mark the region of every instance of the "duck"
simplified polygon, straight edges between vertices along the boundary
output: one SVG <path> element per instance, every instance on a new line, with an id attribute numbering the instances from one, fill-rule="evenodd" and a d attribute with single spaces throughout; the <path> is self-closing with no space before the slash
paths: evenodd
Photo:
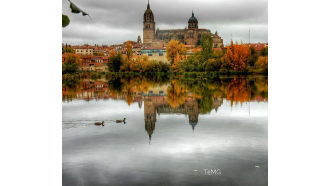
<path id="1" fill-rule="evenodd" d="M 121 122 L 125 123 L 127 122 L 125 122 L 126 118 L 122 119 L 124 120 L 116 120 L 116 123 L 123 123 Z"/>
<path id="2" fill-rule="evenodd" d="M 95 122 L 95 125 L 100 125 L 104 126 L 104 121 L 100 122 Z"/>

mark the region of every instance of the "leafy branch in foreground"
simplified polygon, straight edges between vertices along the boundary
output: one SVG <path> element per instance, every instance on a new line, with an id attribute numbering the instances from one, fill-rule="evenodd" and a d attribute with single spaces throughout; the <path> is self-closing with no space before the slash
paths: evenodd
<path id="1" fill-rule="evenodd" d="M 69 0 L 68 1 L 70 2 L 70 6 L 71 12 L 77 14 L 82 13 L 83 17 L 84 16 L 88 15 L 91 19 L 90 15 L 81 9 L 76 5 Z M 70 21 L 69 17 L 66 15 L 62 14 L 62 27 L 67 27 L 65 26 L 69 25 Z"/>
<path id="2" fill-rule="evenodd" d="M 62 14 L 62 27 L 66 27 L 70 22 L 70 20 L 67 15 Z"/>

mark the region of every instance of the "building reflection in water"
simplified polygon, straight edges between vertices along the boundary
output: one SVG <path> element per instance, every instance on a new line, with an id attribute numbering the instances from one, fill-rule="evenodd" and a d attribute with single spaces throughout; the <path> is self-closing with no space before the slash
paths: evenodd
<path id="1" fill-rule="evenodd" d="M 155 129 L 155 124 L 157 120 L 157 115 L 164 114 L 181 114 L 188 115 L 189 123 L 191 125 L 193 132 L 198 122 L 198 118 L 200 113 L 202 113 L 199 107 L 198 102 L 196 98 L 187 98 L 185 102 L 181 105 L 177 107 L 171 107 L 169 103 L 166 101 L 166 97 L 164 96 L 152 95 L 154 96 L 148 96 L 144 97 L 144 109 L 145 129 L 149 135 L 149 139 L 151 139 L 152 134 Z M 223 102 L 223 98 L 215 98 L 213 101 L 213 108 L 216 110 L 221 106 Z"/>
<path id="2" fill-rule="evenodd" d="M 232 106 L 234 102 L 237 103 L 243 103 L 251 101 L 267 101 L 268 95 L 268 78 L 235 78 L 220 80 L 220 82 L 201 82 L 197 81 L 192 85 L 188 83 L 185 87 L 176 80 L 169 82 L 164 82 L 157 84 L 152 84 L 154 82 L 137 80 L 117 79 L 109 81 L 105 80 L 97 80 L 83 79 L 73 86 L 68 87 L 63 82 L 62 91 L 63 101 L 70 101 L 73 99 L 80 99 L 88 101 L 92 99 L 104 99 L 125 100 L 127 104 L 138 103 L 138 107 L 141 109 L 143 104 L 144 110 L 145 129 L 149 138 L 149 143 L 155 129 L 155 125 L 157 121 L 157 115 L 166 114 L 183 114 L 188 116 L 189 123 L 194 131 L 198 123 L 199 114 L 209 113 L 213 109 L 217 110 L 223 103 L 223 99 L 230 101 Z"/>

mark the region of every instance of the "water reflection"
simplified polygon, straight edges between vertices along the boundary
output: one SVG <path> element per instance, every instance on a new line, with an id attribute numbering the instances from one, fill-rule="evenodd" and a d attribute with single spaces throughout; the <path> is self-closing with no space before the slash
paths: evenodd
<path id="1" fill-rule="evenodd" d="M 181 114 L 188 115 L 189 122 L 193 130 L 197 124 L 199 115 L 208 113 L 213 109 L 217 110 L 222 104 L 224 99 L 231 102 L 231 106 L 251 101 L 267 101 L 268 97 L 268 78 L 263 76 L 253 76 L 243 77 L 235 76 L 233 77 L 220 77 L 207 80 L 203 79 L 186 79 L 178 77 L 176 78 L 149 79 L 145 77 L 133 77 L 125 78 L 115 77 L 108 79 L 102 79 L 98 80 L 84 79 L 80 81 L 76 81 L 76 85 L 72 86 L 72 81 L 70 78 L 70 87 L 63 83 L 63 101 L 70 101 L 73 99 L 80 99 L 88 101 L 94 99 L 102 99 L 125 100 L 129 106 L 137 101 L 140 109 L 144 103 L 145 129 L 148 133 L 150 139 L 155 128 L 155 124 L 157 120 L 157 114 Z"/>
<path id="2" fill-rule="evenodd" d="M 252 101 L 268 101 L 268 81 L 267 77 L 252 77 L 220 77 L 217 79 L 208 80 L 198 79 L 164 79 L 160 81 L 151 80 L 144 77 L 125 78 L 115 77 L 108 80 L 106 79 L 94 80 L 88 79 L 84 79 L 74 82 L 77 84 L 73 85 L 71 79 L 69 87 L 64 81 L 62 89 L 62 95 L 63 101 L 70 101 L 73 99 L 82 99 L 88 101 L 94 99 L 102 99 L 125 100 L 129 106 L 130 105 L 135 102 L 139 102 L 140 108 L 143 101 L 149 101 L 156 102 L 160 100 L 162 101 L 162 105 L 167 105 L 171 108 L 175 108 L 182 107 L 189 102 L 193 101 L 197 101 L 198 107 L 201 113 L 208 113 L 218 105 L 219 106 L 217 102 L 224 98 L 230 101 L 231 105 L 241 103 Z"/>
<path id="3" fill-rule="evenodd" d="M 70 87 L 63 81 L 63 185 L 254 185 L 267 185 L 267 113 L 259 116 L 260 112 L 267 112 L 268 88 L 268 82 L 267 77 L 258 76 L 236 77 L 219 77 L 211 79 L 194 79 L 182 77 L 160 77 L 151 79 L 146 77 L 114 77 L 95 80 L 82 78 L 74 83 L 70 82 Z M 203 170 L 210 168 L 220 168 L 223 176 L 209 176 L 204 174 Z M 116 124 L 110 120 L 121 119 L 127 117 L 127 125 Z M 105 120 L 105 127 L 94 127 L 94 122 Z M 252 112 L 250 116 L 250 102 Z M 239 113 L 243 110 L 244 114 Z"/>

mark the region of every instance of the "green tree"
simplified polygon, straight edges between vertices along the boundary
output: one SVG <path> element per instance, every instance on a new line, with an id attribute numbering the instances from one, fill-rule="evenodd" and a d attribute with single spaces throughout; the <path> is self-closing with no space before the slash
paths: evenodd
<path id="1" fill-rule="evenodd" d="M 250 47 L 251 56 L 250 56 L 248 64 L 249 64 L 249 66 L 253 67 L 258 59 L 258 54 L 254 47 Z"/>
<path id="2" fill-rule="evenodd" d="M 201 39 L 202 55 L 204 58 L 206 60 L 210 58 L 213 52 L 213 40 L 210 34 L 204 33 L 203 32 Z"/>
<path id="3" fill-rule="evenodd" d="M 261 55 L 264 56 L 268 56 L 268 47 L 266 47 L 261 50 Z"/>
<path id="4" fill-rule="evenodd" d="M 110 71 L 119 72 L 120 70 L 120 68 L 123 63 L 123 59 L 121 54 L 116 54 L 115 56 L 111 56 L 109 59 L 108 63 L 108 67 Z"/>
<path id="5" fill-rule="evenodd" d="M 207 60 L 204 64 L 204 70 L 207 71 L 219 71 L 220 69 L 221 64 L 220 63 L 220 59 L 211 58 Z"/>

